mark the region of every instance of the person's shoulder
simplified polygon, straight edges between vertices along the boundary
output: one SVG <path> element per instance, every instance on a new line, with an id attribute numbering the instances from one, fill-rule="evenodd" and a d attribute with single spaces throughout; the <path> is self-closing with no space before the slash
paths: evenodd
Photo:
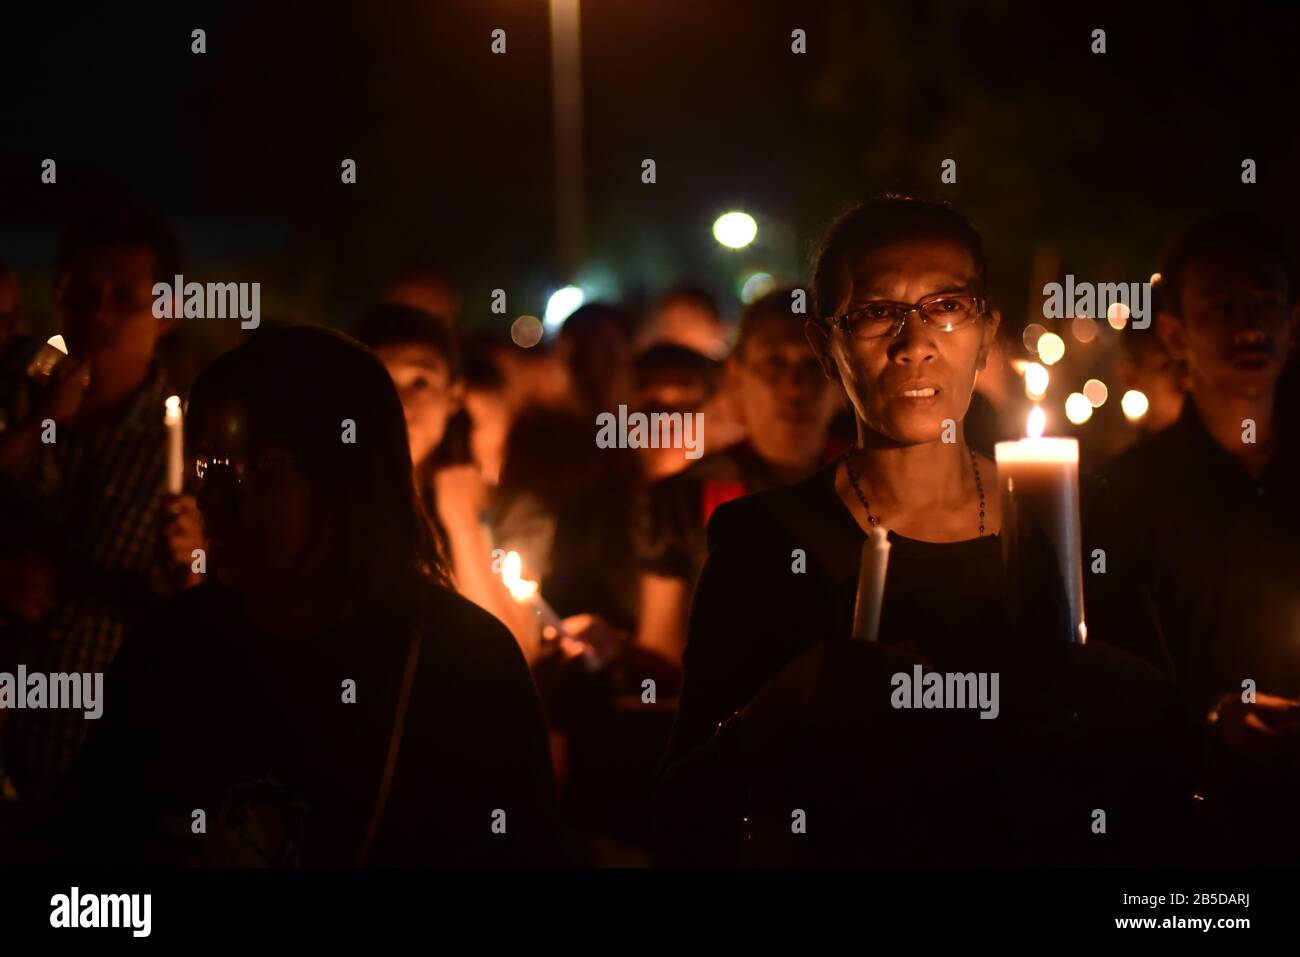
<path id="1" fill-rule="evenodd" d="M 423 646 L 431 651 L 430 659 L 441 658 L 470 666 L 474 664 L 518 657 L 522 664 L 522 655 L 512 634 L 499 619 L 450 588 L 429 584 L 424 590 L 425 616 Z"/>
<path id="2" fill-rule="evenodd" d="M 1143 439 L 1111 460 L 1099 473 L 1099 479 L 1102 486 L 1130 492 L 1158 491 L 1161 484 L 1159 479 L 1169 473 L 1181 471 L 1183 438 L 1176 423 Z"/>

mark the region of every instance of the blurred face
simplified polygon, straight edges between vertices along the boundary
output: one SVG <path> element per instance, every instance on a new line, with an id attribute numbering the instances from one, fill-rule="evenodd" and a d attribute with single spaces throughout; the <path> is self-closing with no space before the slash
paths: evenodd
<path id="1" fill-rule="evenodd" d="M 148 246 L 110 245 L 88 250 L 62 276 L 55 289 L 55 305 L 70 355 L 88 359 L 94 371 L 110 371 L 117 375 L 139 374 L 149 367 L 159 336 L 170 327 L 172 320 L 156 319 L 153 314 L 154 257 Z"/>
<path id="2" fill-rule="evenodd" d="M 284 448 L 271 444 L 252 445 L 244 440 L 248 433 L 248 418 L 244 411 L 233 404 L 208 417 L 197 430 L 194 450 L 199 481 L 197 501 L 209 539 L 211 570 L 223 584 L 239 592 L 263 591 L 284 583 L 301 582 L 311 575 L 312 555 L 318 559 L 322 552 L 309 544 L 311 484 Z"/>
<path id="3" fill-rule="evenodd" d="M 458 383 L 452 383 L 447 363 L 436 350 L 422 344 L 404 344 L 379 347 L 374 350 L 387 369 L 396 387 L 404 409 L 412 460 L 417 465 L 426 459 L 440 444 L 445 434 L 448 420 L 461 407 L 462 391 Z"/>
<path id="4" fill-rule="evenodd" d="M 961 423 L 966 413 L 978 373 L 984 367 L 998 324 L 997 314 L 973 318 L 961 326 L 945 332 L 911 312 L 897 336 L 869 339 L 858 338 L 843 328 L 829 328 L 824 321 L 810 321 L 807 333 L 828 375 L 840 378 L 861 425 L 897 446 L 940 441 L 946 418 Z M 915 239 L 895 242 L 864 254 L 847 264 L 847 283 L 834 315 L 844 315 L 879 299 L 911 304 L 938 295 L 981 295 L 975 263 L 969 251 L 959 243 L 941 240 Z"/>
<path id="5" fill-rule="evenodd" d="M 816 358 L 795 323 L 779 318 L 758 321 L 747 338 L 740 353 L 727 362 L 727 377 L 750 438 L 760 452 L 786 460 L 816 456 L 824 446 L 830 423 L 838 406 L 838 397 L 823 375 Z"/>
<path id="6" fill-rule="evenodd" d="M 1285 364 L 1295 333 L 1295 319 L 1288 307 L 1286 278 L 1280 267 L 1243 262 L 1192 262 L 1184 275 L 1181 292 L 1182 318 L 1162 313 L 1159 330 L 1174 357 L 1185 360 L 1194 386 L 1246 397 L 1257 397 L 1270 395 Z"/>
<path id="7" fill-rule="evenodd" d="M 720 354 L 725 348 L 722 326 L 717 316 L 688 300 L 680 300 L 667 302 L 656 317 L 660 341 L 679 344 L 715 358 L 720 358 Z"/>
<path id="8" fill-rule="evenodd" d="M 686 415 L 702 411 L 708 398 L 708 391 L 704 382 L 692 380 L 688 377 L 665 377 L 644 383 L 637 396 L 637 410 L 649 415 L 655 413 L 678 413 Z M 686 448 L 654 448 L 644 447 L 638 450 L 645 475 L 653 480 L 681 471 L 692 462 L 686 458 Z"/>

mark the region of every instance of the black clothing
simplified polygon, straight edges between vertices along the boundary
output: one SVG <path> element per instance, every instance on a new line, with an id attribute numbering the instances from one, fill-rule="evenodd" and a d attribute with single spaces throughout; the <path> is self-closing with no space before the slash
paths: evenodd
<path id="1" fill-rule="evenodd" d="M 1085 574 L 1088 625 L 1126 633 L 1110 624 L 1148 606 L 1153 609 L 1164 641 L 1160 645 L 1130 649 L 1173 671 L 1191 717 L 1201 719 L 1221 693 L 1241 691 L 1244 678 L 1254 680 L 1259 691 L 1295 698 L 1300 695 L 1300 602 L 1296 591 L 1300 578 L 1300 443 L 1285 441 L 1279 422 L 1279 446 L 1258 480 L 1209 436 L 1190 396 L 1177 423 L 1116 458 L 1091 492 L 1085 513 L 1086 555 L 1100 548 L 1106 553 L 1106 574 Z"/>
<path id="2" fill-rule="evenodd" d="M 396 596 L 387 609 L 301 640 L 283 640 L 259 632 L 242 612 L 235 596 L 213 582 L 173 599 L 146 629 L 126 641 L 106 684 L 103 719 L 96 722 L 53 822 L 66 857 L 111 863 L 222 863 L 352 865 L 375 804 L 413 626 L 413 603 Z M 423 640 L 393 784 L 368 862 L 378 865 L 435 865 L 554 862 L 557 856 L 550 759 L 535 692 L 516 644 L 499 622 L 452 592 L 427 586 L 423 616 Z M 192 834 L 193 811 L 205 811 L 207 835 Z M 355 682 L 354 704 L 344 701 L 347 681 Z"/>
<path id="3" fill-rule="evenodd" d="M 864 533 L 835 491 L 833 464 L 797 486 L 749 496 L 718 508 L 708 526 L 710 553 L 697 588 L 685 656 L 685 681 L 672 741 L 660 777 L 661 857 L 675 863 L 992 863 L 1132 859 L 1155 853 L 1147 844 L 1164 838 L 1154 803 L 1179 783 L 1165 761 L 1182 757 L 1166 745 L 1171 702 L 1154 668 L 1096 642 L 1083 647 L 1045 640 L 1026 644 L 1008 629 L 999 539 L 994 535 L 956 543 L 927 543 L 893 535 L 878 644 L 864 645 L 849 638 Z M 901 710 L 890 701 L 893 679 L 919 663 L 926 672 L 1000 675 L 1000 714 L 984 720 L 969 710 Z M 783 735 L 756 754 L 717 724 L 771 689 L 774 676 L 824 651 L 820 676 L 789 711 Z M 1108 808 L 1113 841 L 1095 841 L 1088 817 L 1094 808 Z M 791 809 L 807 812 L 807 841 L 791 837 Z"/>

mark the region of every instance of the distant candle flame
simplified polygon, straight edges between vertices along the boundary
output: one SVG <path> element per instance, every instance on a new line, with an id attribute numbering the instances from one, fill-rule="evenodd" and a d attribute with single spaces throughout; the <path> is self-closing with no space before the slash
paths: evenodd
<path id="1" fill-rule="evenodd" d="M 181 420 L 181 398 L 177 395 L 171 395 L 165 399 L 165 413 L 164 420 L 166 424 L 179 423 Z"/>
<path id="2" fill-rule="evenodd" d="M 1031 411 L 1028 417 L 1026 429 L 1026 433 L 1029 438 L 1041 438 L 1045 429 L 1046 419 L 1046 415 L 1043 409 L 1039 406 L 1035 406 Z"/>
<path id="3" fill-rule="evenodd" d="M 518 602 L 522 603 L 531 599 L 538 589 L 537 581 L 526 580 L 521 578 L 522 561 L 518 551 L 510 550 L 504 558 L 501 570 L 502 579 L 514 599 Z"/>
<path id="4" fill-rule="evenodd" d="M 56 349 L 67 356 L 68 352 L 63 336 L 57 334 L 47 339 L 47 344 Z"/>

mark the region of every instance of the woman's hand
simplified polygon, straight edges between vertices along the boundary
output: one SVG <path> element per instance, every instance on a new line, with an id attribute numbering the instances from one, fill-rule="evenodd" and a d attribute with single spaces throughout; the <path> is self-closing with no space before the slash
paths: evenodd
<path id="1" fill-rule="evenodd" d="M 177 582 L 183 587 L 191 587 L 203 580 L 201 575 L 193 571 L 194 549 L 206 549 L 206 540 L 201 516 L 198 510 L 196 499 L 192 495 L 167 496 L 164 505 L 165 518 L 162 532 L 165 551 Z"/>
<path id="2" fill-rule="evenodd" d="M 568 659 L 589 653 L 601 664 L 608 662 L 631 642 L 631 635 L 628 631 L 618 628 L 600 616 L 584 613 L 565 618 L 561 623 L 565 634 L 560 637 L 559 648 Z M 552 639 L 556 637 L 554 627 L 548 626 L 543 630 L 545 638 Z"/>

